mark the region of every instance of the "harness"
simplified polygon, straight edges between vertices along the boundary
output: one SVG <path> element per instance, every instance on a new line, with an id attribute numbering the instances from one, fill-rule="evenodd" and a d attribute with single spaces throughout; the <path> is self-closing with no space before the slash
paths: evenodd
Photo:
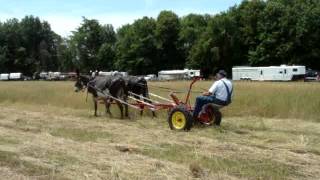
<path id="1" fill-rule="evenodd" d="M 231 97 L 233 90 L 233 89 L 232 87 L 230 92 L 230 90 L 226 83 L 222 80 L 221 80 L 226 88 L 227 92 L 227 98 L 226 105 L 230 104 L 231 102 Z"/>

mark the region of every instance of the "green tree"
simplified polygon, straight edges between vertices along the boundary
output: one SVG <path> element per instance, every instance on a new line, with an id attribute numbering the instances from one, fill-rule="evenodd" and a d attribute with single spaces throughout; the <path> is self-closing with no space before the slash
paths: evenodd
<path id="1" fill-rule="evenodd" d="M 219 68 L 223 68 L 230 72 L 232 64 L 232 60 L 236 57 L 233 49 L 237 49 L 237 40 L 235 35 L 238 31 L 236 24 L 235 19 L 227 13 L 222 14 L 212 17 L 209 21 L 208 26 L 206 30 L 202 35 L 200 39 L 193 47 L 188 58 L 188 66 L 194 68 L 198 68 L 207 73 L 212 73 Z"/>
<path id="2" fill-rule="evenodd" d="M 20 62 L 16 61 L 19 59 L 17 53 L 15 52 L 19 49 L 21 40 L 20 38 L 19 31 L 20 28 L 18 19 L 8 19 L 3 25 L 4 40 L 3 49 L 4 53 L 3 60 L 4 61 L 3 65 L 4 65 L 3 69 L 4 69 L 8 72 L 16 71 L 18 69 L 14 67 L 20 64 Z"/>
<path id="3" fill-rule="evenodd" d="M 98 52 L 97 59 L 98 57 L 98 66 L 100 70 L 112 70 L 114 69 L 115 57 L 116 56 L 115 51 L 115 46 L 113 44 L 105 43 L 100 47 L 100 48 Z"/>
<path id="4" fill-rule="evenodd" d="M 72 49 L 70 46 L 71 44 L 68 39 L 64 38 L 61 38 L 57 39 L 57 55 L 59 66 L 58 64 L 59 70 L 60 71 L 66 72 L 70 71 L 74 71 L 76 68 L 75 61 L 74 63 L 74 58 L 72 53 Z"/>
<path id="5" fill-rule="evenodd" d="M 76 59 L 83 70 L 87 71 L 97 69 L 103 69 L 106 67 L 100 67 L 101 63 L 99 61 L 98 55 L 100 50 L 100 58 L 102 57 L 102 51 L 106 49 L 101 50 L 100 49 L 104 43 L 109 44 L 113 46 L 116 40 L 115 33 L 113 29 L 112 25 L 108 25 L 104 26 L 100 25 L 97 20 L 90 20 L 83 17 L 83 22 L 76 32 L 73 32 L 71 39 L 71 41 L 76 48 L 75 51 Z"/>
<path id="6" fill-rule="evenodd" d="M 155 33 L 156 26 L 156 22 L 153 18 L 144 17 L 144 18 L 137 20 L 131 25 L 124 26 L 120 29 L 118 33 L 117 54 L 118 59 L 117 66 L 120 70 L 124 70 L 128 71 L 133 74 L 144 74 L 153 73 L 157 71 L 159 67 L 160 62 L 158 62 L 159 58 L 156 56 L 158 55 L 157 48 Z"/>
<path id="7" fill-rule="evenodd" d="M 171 11 L 161 11 L 157 19 L 156 33 L 158 46 L 160 57 L 161 64 L 159 64 L 159 68 L 162 69 L 179 69 L 184 68 L 185 63 L 185 59 L 183 59 L 182 54 L 182 50 L 179 48 L 181 47 L 178 42 L 180 29 L 180 23 L 179 19 L 177 15 Z"/>
<path id="8" fill-rule="evenodd" d="M 31 16 L 27 16 L 20 21 L 16 19 L 8 19 L 5 23 L 1 23 L 0 30 L 1 37 L 0 40 L 1 65 L 0 69 L 7 72 L 21 72 L 27 75 L 32 75 L 35 71 L 39 71 L 41 68 L 46 70 L 51 69 L 53 70 L 57 68 L 56 63 L 57 60 L 56 55 L 54 39 L 57 35 L 51 30 L 50 25 L 46 22 L 41 22 L 39 18 Z"/>
<path id="9" fill-rule="evenodd" d="M 293 24 L 292 31 L 293 31 L 291 39 L 292 45 L 293 47 L 291 52 L 292 56 L 289 63 L 294 64 L 303 64 L 316 69 L 320 70 L 320 49 L 319 45 L 320 39 L 320 0 L 310 0 L 308 1 L 298 0 L 288 6 L 288 18 L 290 18 L 290 24 Z"/>
<path id="10" fill-rule="evenodd" d="M 179 44 L 182 46 L 180 47 L 183 51 L 183 58 L 186 59 L 190 54 L 191 50 L 193 46 L 200 38 L 202 34 L 205 30 L 207 26 L 210 16 L 208 15 L 202 15 L 190 14 L 186 16 L 181 18 L 180 23 L 181 21 L 181 29 L 179 33 Z"/>
<path id="11" fill-rule="evenodd" d="M 236 41 L 235 44 L 237 47 L 233 49 L 235 56 L 232 61 L 234 65 L 249 65 L 248 56 L 250 52 L 254 51 L 259 43 L 258 26 L 259 20 L 261 19 L 262 13 L 266 5 L 266 2 L 262 0 L 251 0 L 253 1 L 244 0 L 239 6 L 235 6 L 229 9 L 229 14 L 235 19 L 238 29 L 238 33 L 233 35 Z"/>

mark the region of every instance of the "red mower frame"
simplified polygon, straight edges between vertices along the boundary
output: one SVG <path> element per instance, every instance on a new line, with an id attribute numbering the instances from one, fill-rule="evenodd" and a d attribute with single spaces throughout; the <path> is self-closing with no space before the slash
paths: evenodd
<path id="1" fill-rule="evenodd" d="M 161 100 L 168 102 L 166 103 L 161 103 L 152 99 L 143 97 L 144 96 L 139 95 L 129 92 L 129 98 L 136 102 L 130 103 L 124 102 L 120 100 L 121 103 L 127 105 L 132 108 L 142 111 L 145 109 L 148 109 L 152 111 L 168 110 L 168 121 L 169 127 L 173 130 L 182 130 L 189 131 L 195 123 L 200 123 L 206 125 L 210 125 L 214 124 L 219 125 L 221 121 L 221 112 L 218 110 L 223 107 L 215 104 L 209 104 L 205 105 L 197 118 L 195 119 L 192 117 L 193 109 L 192 105 L 190 103 L 190 98 L 192 90 L 194 84 L 202 78 L 200 77 L 195 77 L 191 82 L 186 96 L 185 97 L 184 101 L 182 101 L 177 97 L 175 93 L 170 93 L 171 100 L 161 96 L 151 93 L 149 95 Z M 107 94 L 103 94 L 107 97 L 105 98 L 110 98 L 115 100 L 119 100 L 118 99 Z M 151 103 L 143 101 L 146 100 Z M 139 97 L 140 99 L 134 98 Z"/>

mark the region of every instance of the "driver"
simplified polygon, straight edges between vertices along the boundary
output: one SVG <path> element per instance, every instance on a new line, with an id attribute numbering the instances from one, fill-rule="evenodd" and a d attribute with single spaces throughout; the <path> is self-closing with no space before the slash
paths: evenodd
<path id="1" fill-rule="evenodd" d="M 204 92 L 202 96 L 198 96 L 196 99 L 195 106 L 193 114 L 193 119 L 197 119 L 199 114 L 202 109 L 203 106 L 209 103 L 218 104 L 216 105 L 226 106 L 230 104 L 233 91 L 233 86 L 231 81 L 226 78 L 227 74 L 225 70 L 220 70 L 216 75 L 216 80 L 211 87 L 208 92 Z"/>

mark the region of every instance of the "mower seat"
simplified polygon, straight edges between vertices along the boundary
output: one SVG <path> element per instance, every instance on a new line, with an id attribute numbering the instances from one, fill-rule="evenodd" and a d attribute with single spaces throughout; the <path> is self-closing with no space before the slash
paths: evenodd
<path id="1" fill-rule="evenodd" d="M 209 107 L 207 106 L 211 106 L 211 107 L 216 109 L 220 109 L 224 107 L 223 105 L 220 105 L 212 103 L 210 103 L 206 104 L 203 108 L 203 109 Z"/>

